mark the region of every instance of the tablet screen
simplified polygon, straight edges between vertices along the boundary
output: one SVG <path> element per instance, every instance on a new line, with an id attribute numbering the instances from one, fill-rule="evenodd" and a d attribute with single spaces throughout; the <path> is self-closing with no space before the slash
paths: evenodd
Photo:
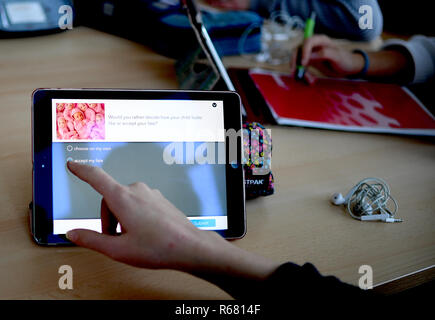
<path id="1" fill-rule="evenodd" d="M 228 229 L 227 210 L 227 198 L 225 166 L 225 139 L 223 101 L 183 100 L 52 99 L 52 167 L 53 205 L 53 234 L 64 234 L 73 228 L 84 228 L 101 232 L 100 208 L 101 196 L 87 184 L 75 177 L 66 167 L 67 160 L 101 167 L 119 182 L 126 185 L 136 182 L 143 182 L 153 189 L 157 189 L 180 210 L 185 213 L 188 219 L 197 227 L 207 230 L 224 230 Z"/>

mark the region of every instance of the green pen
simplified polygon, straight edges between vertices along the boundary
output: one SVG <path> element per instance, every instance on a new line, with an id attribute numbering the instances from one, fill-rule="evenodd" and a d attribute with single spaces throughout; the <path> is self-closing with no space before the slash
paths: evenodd
<path id="1" fill-rule="evenodd" d="M 315 12 L 312 12 L 310 17 L 306 20 L 304 34 L 304 41 L 309 38 L 312 37 L 314 32 L 316 15 Z M 302 48 L 301 46 L 298 50 L 297 55 L 297 60 L 296 64 L 297 68 L 296 73 L 296 79 L 299 80 L 303 80 L 304 78 L 305 72 L 305 68 L 302 64 Z"/>

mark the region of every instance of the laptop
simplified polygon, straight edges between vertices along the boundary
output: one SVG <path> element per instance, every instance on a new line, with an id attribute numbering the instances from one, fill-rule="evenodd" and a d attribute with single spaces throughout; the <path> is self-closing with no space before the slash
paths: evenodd
<path id="1" fill-rule="evenodd" d="M 277 124 L 262 95 L 251 78 L 248 69 L 236 68 L 226 69 L 215 47 L 203 22 L 200 10 L 194 0 L 182 0 L 182 3 L 196 36 L 198 43 L 198 47 L 193 49 L 188 55 L 177 61 L 176 66 L 177 76 L 181 89 L 224 91 L 235 91 L 240 95 L 242 102 L 242 111 L 243 120 L 249 122 L 259 122 L 265 124 Z"/>

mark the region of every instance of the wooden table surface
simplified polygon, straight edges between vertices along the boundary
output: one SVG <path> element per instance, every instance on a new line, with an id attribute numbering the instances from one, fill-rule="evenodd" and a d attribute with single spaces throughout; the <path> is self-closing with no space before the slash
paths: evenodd
<path id="1" fill-rule="evenodd" d="M 373 267 L 374 285 L 433 266 L 435 262 L 435 147 L 434 140 L 409 137 L 350 133 L 286 127 L 271 127 L 274 147 L 273 156 L 273 171 L 276 181 L 276 195 L 247 202 L 248 232 L 244 239 L 233 244 L 279 261 L 313 262 L 323 274 L 333 274 L 350 283 L 358 284 L 358 267 L 365 264 Z M 77 299 L 201 299 L 230 298 L 222 290 L 204 281 L 179 272 L 143 270 L 117 263 L 101 255 L 82 248 L 49 248 L 37 246 L 31 239 L 28 228 L 27 208 L 31 197 L 31 123 L 30 100 L 33 89 L 40 87 L 78 88 L 85 87 L 167 89 L 177 88 L 172 60 L 160 56 L 138 44 L 86 28 L 77 28 L 69 32 L 34 38 L 0 40 L 0 298 L 5 299 Z M 365 223 L 354 220 L 343 210 L 330 204 L 329 199 L 333 192 L 347 192 L 358 180 L 370 176 L 381 177 L 387 180 L 399 204 L 398 216 L 404 219 L 404 223 L 390 224 L 377 222 Z M 60 290 L 58 268 L 62 265 L 70 265 L 74 272 L 74 290 Z"/>

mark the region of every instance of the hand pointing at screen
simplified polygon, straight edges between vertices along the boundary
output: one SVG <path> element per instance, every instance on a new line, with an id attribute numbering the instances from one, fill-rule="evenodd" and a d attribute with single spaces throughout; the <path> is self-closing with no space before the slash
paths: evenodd
<path id="1" fill-rule="evenodd" d="M 76 163 L 70 161 L 67 166 L 73 174 L 90 185 L 103 196 L 101 208 L 102 233 L 89 230 L 78 229 L 67 232 L 68 239 L 76 244 L 99 252 L 115 260 L 138 267 L 157 269 L 173 269 L 190 273 L 210 281 L 221 287 L 231 294 L 238 295 L 227 284 L 232 282 L 228 279 L 237 279 L 243 281 L 262 281 L 273 273 L 279 264 L 248 252 L 233 245 L 214 232 L 201 230 L 197 228 L 173 205 L 157 190 L 153 190 L 143 183 L 136 183 L 126 186 L 120 184 L 100 168 Z M 120 223 L 122 230 L 122 235 L 114 235 L 116 222 Z"/>

